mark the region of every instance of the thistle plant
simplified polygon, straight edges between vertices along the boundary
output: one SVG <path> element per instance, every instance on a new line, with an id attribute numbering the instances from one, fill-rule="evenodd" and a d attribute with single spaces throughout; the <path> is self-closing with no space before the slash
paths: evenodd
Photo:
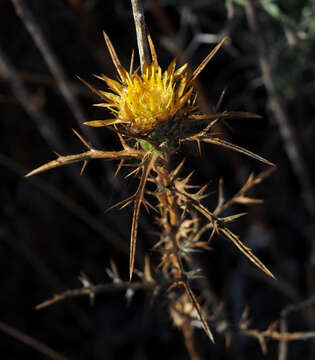
<path id="1" fill-rule="evenodd" d="M 143 281 L 164 292 L 168 299 L 170 314 L 174 324 L 183 332 L 188 350 L 192 358 L 198 359 L 192 338 L 195 321 L 199 321 L 209 338 L 214 342 L 214 338 L 208 324 L 209 308 L 200 305 L 192 289 L 191 282 L 200 276 L 201 270 L 193 266 L 191 254 L 197 250 L 210 250 L 209 241 L 216 235 L 229 239 L 251 261 L 269 276 L 274 277 L 270 270 L 242 243 L 237 235 L 229 229 L 228 224 L 245 214 L 241 213 L 226 217 L 221 215 L 224 210 L 234 202 L 248 203 L 254 201 L 246 195 L 247 191 L 263 179 L 266 173 L 256 177 L 251 175 L 240 191 L 230 201 L 224 201 L 222 185 L 219 190 L 218 204 L 212 212 L 201 203 L 208 185 L 197 187 L 190 184 L 191 174 L 181 178 L 181 172 L 186 161 L 181 161 L 175 169 L 169 169 L 169 160 L 173 153 L 178 152 L 182 143 L 190 141 L 210 143 L 242 153 L 271 166 L 271 162 L 247 150 L 220 138 L 212 131 L 215 124 L 221 120 L 236 117 L 259 117 L 251 113 L 219 112 L 208 114 L 201 114 L 198 108 L 194 81 L 221 47 L 226 39 L 222 39 L 196 69 L 191 72 L 187 63 L 178 67 L 175 58 L 166 70 L 162 70 L 158 62 L 157 54 L 151 37 L 147 36 L 151 57 L 150 62 L 143 61 L 142 70 L 134 69 L 134 56 L 132 56 L 128 72 L 121 64 L 115 49 L 108 36 L 104 32 L 104 38 L 118 75 L 117 81 L 103 74 L 95 76 L 107 86 L 106 91 L 95 88 L 81 79 L 102 101 L 94 106 L 102 107 L 111 117 L 105 120 L 88 121 L 84 124 L 94 127 L 105 126 L 118 136 L 123 150 L 117 151 L 96 150 L 75 131 L 76 134 L 87 148 L 85 152 L 74 155 L 62 156 L 30 172 L 26 177 L 57 167 L 76 162 L 83 162 L 82 174 L 89 160 L 95 159 L 114 160 L 119 161 L 116 175 L 122 166 L 132 167 L 131 174 L 140 178 L 136 193 L 114 206 L 124 207 L 133 203 L 133 211 L 130 241 L 129 273 L 131 282 L 135 269 L 135 257 L 139 218 L 142 205 L 148 210 L 152 209 L 157 215 L 155 219 L 160 229 L 159 235 L 153 248 L 160 252 L 161 258 L 154 277 L 148 258 L 142 277 Z M 194 123 L 205 124 L 196 132 L 192 131 Z M 208 241 L 203 240 L 203 234 L 207 231 L 211 234 Z M 155 185 L 154 190 L 148 189 L 148 182 Z M 200 218 L 206 218 L 206 225 Z"/>

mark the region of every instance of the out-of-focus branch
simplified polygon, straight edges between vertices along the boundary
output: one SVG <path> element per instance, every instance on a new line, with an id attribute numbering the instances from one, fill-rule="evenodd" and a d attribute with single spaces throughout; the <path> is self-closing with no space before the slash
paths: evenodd
<path id="1" fill-rule="evenodd" d="M 312 306 L 314 306 L 315 302 L 315 293 L 314 295 L 304 301 L 301 302 L 297 304 L 290 304 L 285 307 L 281 312 L 280 327 L 281 332 L 283 333 L 287 332 L 287 318 L 290 313 L 304 310 Z M 287 343 L 288 339 L 282 338 L 280 342 L 279 343 L 279 355 L 278 359 L 281 360 L 285 360 L 287 359 L 288 349 Z"/>
<path id="2" fill-rule="evenodd" d="M 280 332 L 273 330 L 268 329 L 264 331 L 262 331 L 255 329 L 245 330 L 240 332 L 241 334 L 249 337 L 256 338 L 259 342 L 261 346 L 262 350 L 265 356 L 267 353 L 267 341 L 272 340 L 282 342 L 307 340 L 315 338 L 315 332 Z M 282 359 L 280 356 L 278 360 Z"/>
<path id="3" fill-rule="evenodd" d="M 10 84 L 13 93 L 29 116 L 35 123 L 41 134 L 50 146 L 61 151 L 65 150 L 53 126 L 54 121 L 43 112 L 39 110 L 32 100 L 32 96 L 25 87 L 14 68 L 0 48 L 0 77 Z M 45 184 L 41 183 L 39 180 L 34 181 L 42 190 L 50 195 L 57 201 L 67 208 L 82 220 L 83 220 L 97 232 L 100 234 L 116 248 L 123 252 L 127 249 L 123 241 L 118 236 L 113 229 L 107 228 L 105 224 L 102 224 L 89 214 L 82 208 L 78 208 L 70 199 L 65 198 L 63 194 Z M 67 168 L 67 174 L 76 183 L 78 183 L 91 200 L 100 210 L 104 211 L 104 197 L 86 177 L 78 176 L 77 172 Z M 17 167 L 1 154 L 0 161 L 12 170 L 21 174 L 21 169 L 17 170 Z"/>
<path id="4" fill-rule="evenodd" d="M 314 222 L 315 216 L 315 198 L 310 175 L 309 170 L 303 158 L 298 141 L 291 127 L 288 114 L 282 98 L 276 87 L 273 80 L 271 67 L 267 52 L 266 46 L 263 38 L 261 32 L 253 3 L 249 0 L 245 0 L 245 10 L 248 23 L 250 29 L 255 36 L 258 52 L 258 59 L 263 79 L 269 98 L 270 108 L 279 127 L 279 130 L 284 143 L 284 147 L 296 177 L 299 183 L 305 207 L 311 218 Z M 313 235 L 311 240 L 312 246 L 310 258 L 310 264 L 309 279 L 310 287 L 309 291 L 312 295 L 314 291 L 315 255 L 315 239 Z M 287 356 L 287 346 L 286 341 L 281 341 L 279 348 L 279 359 L 285 360 Z M 284 332 L 286 327 L 284 317 L 281 322 Z M 315 313 L 313 309 L 310 314 L 314 320 Z M 315 348 L 313 352 L 315 355 Z"/>
<path id="5" fill-rule="evenodd" d="M 20 103 L 28 115 L 35 123 L 42 136 L 49 145 L 52 148 L 59 152 L 65 151 L 65 147 L 60 140 L 55 128 L 53 125 L 54 121 L 36 106 L 32 100 L 32 96 L 26 88 L 20 78 L 17 72 L 1 48 L 0 49 L 0 77 L 10 84 L 13 93 Z M 87 178 L 77 176 L 72 170 L 68 170 L 67 173 L 75 182 L 80 184 L 82 188 L 99 209 L 103 210 L 104 206 L 104 200 L 102 195 L 91 183 Z"/>
<path id="6" fill-rule="evenodd" d="M 301 153 L 298 142 L 291 127 L 288 114 L 282 99 L 273 81 L 271 68 L 265 44 L 262 37 L 258 21 L 252 1 L 248 0 L 245 0 L 245 10 L 248 23 L 250 29 L 255 36 L 258 52 L 258 59 L 263 78 L 264 84 L 268 93 L 271 110 L 277 122 L 287 155 L 291 163 L 294 172 L 300 184 L 303 198 L 307 210 L 312 217 L 315 218 L 315 210 L 314 195 L 311 184 L 309 172 L 302 156 Z"/>
<path id="7" fill-rule="evenodd" d="M 57 136 L 53 121 L 41 111 L 37 107 L 32 100 L 33 97 L 25 87 L 18 74 L 1 48 L 0 49 L 0 78 L 8 82 L 11 86 L 13 93 L 21 104 L 28 115 L 34 120 L 39 131 L 43 137 L 51 147 L 53 147 L 59 151 L 63 150 L 62 149 L 62 145 Z"/>
<path id="8" fill-rule="evenodd" d="M 42 354 L 53 360 L 67 360 L 68 358 L 61 354 L 44 344 L 17 329 L 2 322 L 0 322 L 0 331 L 14 338 L 36 350 Z"/>
<path id="9" fill-rule="evenodd" d="M 27 6 L 25 1 L 21 0 L 11 0 L 16 12 L 24 24 L 31 36 L 46 62 L 50 70 L 57 82 L 59 88 L 66 102 L 77 121 L 80 127 L 82 127 L 83 131 L 87 134 L 89 130 L 82 124 L 87 121 L 87 120 L 79 103 L 74 95 L 70 84 L 65 73 L 54 52 L 49 44 L 36 20 Z"/>
<path id="10" fill-rule="evenodd" d="M 146 32 L 146 27 L 144 13 L 142 5 L 141 0 L 131 0 L 134 19 L 136 29 L 138 49 L 139 53 L 141 68 L 142 70 L 144 62 L 148 64 L 150 63 L 148 46 Z"/>
<path id="11" fill-rule="evenodd" d="M 112 246 L 120 251 L 125 254 L 129 253 L 127 247 L 125 243 L 110 227 L 106 226 L 103 222 L 99 221 L 96 217 L 91 215 L 84 207 L 82 207 L 65 194 L 63 193 L 55 187 L 47 183 L 39 178 L 32 178 L 30 182 L 41 190 L 41 191 L 49 196 L 57 202 L 97 233 L 109 242 Z M 25 169 L 23 168 L 13 160 L 0 153 L 0 165 L 5 166 L 8 170 L 17 174 L 22 177 L 25 173 Z"/>

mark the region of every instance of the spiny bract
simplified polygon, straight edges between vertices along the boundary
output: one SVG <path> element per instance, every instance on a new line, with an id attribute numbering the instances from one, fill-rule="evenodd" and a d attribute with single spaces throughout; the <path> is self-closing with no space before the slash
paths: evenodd
<path id="1" fill-rule="evenodd" d="M 173 60 L 165 71 L 162 70 L 158 63 L 154 46 L 150 36 L 149 41 L 152 58 L 152 64 L 143 63 L 141 75 L 139 75 L 138 70 L 133 71 L 131 66 L 129 72 L 121 65 L 114 49 L 106 34 L 104 34 L 106 42 L 117 70 L 119 77 L 118 81 L 111 79 L 103 74 L 96 77 L 104 81 L 111 92 L 93 89 L 105 102 L 94 105 L 96 106 L 108 108 L 115 117 L 115 118 L 107 120 L 100 120 L 85 122 L 86 125 L 98 127 L 102 126 L 118 124 L 127 124 L 128 130 L 135 134 L 141 134 L 149 132 L 158 124 L 162 123 L 178 114 L 189 114 L 198 107 L 190 103 L 192 93 L 194 89 L 192 83 L 221 46 L 225 38 L 220 42 L 204 61 L 193 73 L 189 73 L 187 63 L 176 70 L 176 59 Z"/>

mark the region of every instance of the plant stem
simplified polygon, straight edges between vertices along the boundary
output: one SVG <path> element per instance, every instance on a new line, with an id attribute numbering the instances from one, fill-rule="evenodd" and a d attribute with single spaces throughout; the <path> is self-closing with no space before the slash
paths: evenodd
<path id="1" fill-rule="evenodd" d="M 142 5 L 141 0 L 131 0 L 132 8 L 134 19 L 136 29 L 138 49 L 139 53 L 141 68 L 142 71 L 143 67 L 143 65 L 145 61 L 148 65 L 150 62 L 149 53 L 146 32 L 146 27 L 144 13 Z"/>

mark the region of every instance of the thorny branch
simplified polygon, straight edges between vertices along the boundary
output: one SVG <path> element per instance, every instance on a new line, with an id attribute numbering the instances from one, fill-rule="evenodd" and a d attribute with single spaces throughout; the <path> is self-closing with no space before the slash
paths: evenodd
<path id="1" fill-rule="evenodd" d="M 269 340 L 279 341 L 279 344 L 294 341 L 304 341 L 310 339 L 315 338 L 315 332 L 310 331 L 306 332 L 299 332 L 277 331 L 279 325 L 278 321 L 271 323 L 266 330 L 262 330 L 250 328 L 250 323 L 248 309 L 246 308 L 239 323 L 235 324 L 230 323 L 222 314 L 223 308 L 217 310 L 216 315 L 203 317 L 203 311 L 198 302 L 189 285 L 186 276 L 171 280 L 157 281 L 152 278 L 149 262 L 146 260 L 144 272 L 136 271 L 142 280 L 131 282 L 122 281 L 117 271 L 115 264 L 112 262 L 112 269 L 107 269 L 107 272 L 111 277 L 114 282 L 94 285 L 84 274 L 80 278 L 84 287 L 68 290 L 62 293 L 53 295 L 51 298 L 35 306 L 35 310 L 39 310 L 65 300 L 77 297 L 87 296 L 90 297 L 91 305 L 93 305 L 95 296 L 101 293 L 121 291 L 125 291 L 127 297 L 132 296 L 136 290 L 143 290 L 151 293 L 153 298 L 164 292 L 170 293 L 175 288 L 179 286 L 183 286 L 191 302 L 191 307 L 188 307 L 187 313 L 187 299 L 184 295 L 177 300 L 179 301 L 170 300 L 170 312 L 176 325 L 180 326 L 186 341 L 187 348 L 192 359 L 199 359 L 199 356 L 194 346 L 193 337 L 193 328 L 189 324 L 196 316 L 201 318 L 207 323 L 209 321 L 214 329 L 226 337 L 227 341 L 231 341 L 236 334 L 256 339 L 260 344 L 263 354 L 267 355 L 268 350 L 267 347 Z M 281 311 L 281 317 L 288 315 L 291 311 L 298 311 L 310 306 L 315 302 L 313 297 L 297 305 L 290 305 Z M 286 360 L 283 356 L 283 352 L 279 352 L 279 359 Z M 213 340 L 212 335 L 209 330 L 208 336 Z"/>
<path id="2" fill-rule="evenodd" d="M 265 174 L 257 177 L 251 176 L 236 195 L 229 201 L 224 201 L 222 186 L 220 184 L 218 203 L 213 213 L 201 204 L 207 186 L 203 186 L 193 192 L 196 187 L 189 184 L 192 173 L 183 178 L 179 177 L 183 162 L 174 170 L 168 170 L 168 161 L 171 153 L 177 150 L 181 142 L 186 141 L 207 142 L 245 154 L 268 165 L 275 166 L 271 162 L 249 151 L 215 136 L 211 132 L 211 127 L 222 118 L 234 118 L 235 114 L 225 112 L 221 114 L 201 115 L 197 113 L 196 98 L 193 93 L 193 82 L 221 47 L 226 38 L 220 41 L 198 67 L 190 74 L 187 70 L 187 63 L 175 71 L 177 60 L 173 60 L 165 72 L 159 67 L 156 52 L 151 38 L 148 39 L 152 62 L 149 61 L 146 32 L 141 1 L 132 0 L 133 9 L 137 31 L 137 35 L 141 66 L 144 71 L 142 75 L 133 70 L 133 56 L 129 72 L 123 67 L 108 36 L 104 33 L 106 43 L 120 79 L 116 81 L 103 75 L 97 77 L 107 84 L 111 92 L 98 90 L 87 84 L 104 102 L 97 105 L 111 110 L 115 117 L 108 120 L 99 120 L 86 123 L 91 126 L 110 126 L 118 135 L 123 149 L 119 151 L 104 151 L 95 149 L 76 133 L 88 150 L 80 154 L 64 156 L 60 155 L 54 160 L 28 173 L 27 177 L 61 166 L 77 162 L 83 162 L 82 173 L 88 161 L 93 159 L 120 160 L 118 170 L 125 160 L 132 160 L 133 174 L 140 175 L 140 182 L 134 195 L 119 203 L 122 207 L 134 203 L 130 243 L 129 282 L 122 282 L 117 275 L 113 275 L 113 284 L 93 285 L 86 277 L 82 277 L 83 288 L 67 291 L 55 296 L 35 308 L 39 309 L 68 298 L 86 295 L 93 301 L 96 293 L 107 291 L 144 289 L 156 290 L 166 283 L 169 311 L 174 324 L 182 331 L 191 358 L 195 360 L 199 358 L 193 343 L 193 332 L 197 321 L 213 343 L 214 338 L 208 324 L 210 321 L 215 328 L 215 316 L 210 316 L 210 304 L 202 302 L 202 293 L 198 299 L 192 288 L 192 281 L 200 276 L 201 270 L 192 266 L 188 272 L 187 264 L 192 262 L 191 252 L 209 249 L 209 241 L 203 241 L 201 237 L 205 230 L 211 230 L 210 239 L 216 234 L 226 237 L 250 260 L 270 277 L 275 278 L 272 273 L 226 225 L 244 214 L 242 213 L 224 217 L 219 216 L 226 208 L 234 203 L 250 204 L 258 201 L 247 196 L 247 191 L 262 180 Z M 155 207 L 160 215 L 156 219 L 160 227 L 159 242 L 153 247 L 161 253 L 161 261 L 158 268 L 163 280 L 152 277 L 149 264 L 145 269 L 140 282 L 131 282 L 134 270 L 134 262 L 141 205 Z M 287 341 L 301 339 L 302 333 L 277 332 L 275 323 L 265 331 L 249 329 L 245 316 L 240 325 L 240 332 L 244 335 L 257 338 L 266 352 L 266 340 L 271 339 Z M 181 133 L 181 125 L 186 118 L 197 121 L 205 120 L 207 124 L 201 132 L 184 137 Z M 155 190 L 148 192 L 157 199 L 157 205 L 152 205 L 145 198 L 147 181 L 155 184 Z M 209 222 L 202 228 L 200 214 Z M 143 91 L 145 96 L 139 101 Z M 16 4 L 19 0 L 11 0 Z"/>
<path id="3" fill-rule="evenodd" d="M 76 289 L 68 290 L 60 294 L 56 294 L 52 296 L 52 298 L 45 301 L 35 306 L 35 310 L 39 310 L 70 298 L 85 296 L 88 296 L 93 299 L 97 293 L 98 294 L 107 292 L 124 291 L 129 289 L 133 290 L 137 290 L 144 289 L 152 291 L 160 287 L 154 282 L 147 281 L 143 282 L 125 282 L 121 281 L 116 283 L 110 283 L 94 285 L 89 282 L 89 285 L 81 288 Z"/>
<path id="4" fill-rule="evenodd" d="M 93 159 L 116 160 L 134 160 L 140 163 L 133 172 L 142 171 L 139 185 L 135 194 L 122 203 L 128 204 L 134 200 L 134 210 L 132 222 L 130 249 L 130 280 L 133 273 L 136 241 L 138 224 L 141 204 L 147 205 L 144 195 L 145 187 L 148 179 L 156 185 L 156 191 L 149 193 L 157 198 L 160 215 L 158 221 L 161 227 L 160 242 L 156 244 L 155 249 L 161 251 L 162 259 L 160 266 L 165 277 L 170 284 L 168 293 L 175 295 L 174 299 L 170 301 L 170 311 L 174 322 L 182 331 L 185 338 L 188 332 L 193 332 L 193 325 L 188 321 L 183 322 L 178 320 L 178 306 L 183 306 L 187 309 L 187 303 L 191 304 L 187 316 L 197 317 L 209 338 L 214 342 L 213 335 L 209 328 L 206 314 L 209 310 L 201 307 L 191 288 L 190 281 L 199 276 L 200 269 L 194 269 L 190 271 L 185 270 L 185 262 L 190 260 L 189 253 L 195 249 L 208 249 L 207 243 L 200 240 L 201 233 L 212 228 L 212 237 L 214 233 L 223 235 L 231 240 L 249 259 L 269 276 L 274 277 L 261 261 L 239 239 L 225 224 L 243 215 L 243 213 L 221 218 L 205 208 L 200 202 L 203 197 L 207 186 L 202 187 L 194 193 L 189 192 L 196 187 L 188 184 L 192 174 L 180 179 L 179 175 L 184 163 L 183 161 L 171 173 L 167 168 L 168 155 L 147 153 L 143 150 L 130 147 L 124 140 L 122 135 L 118 135 L 124 150 L 114 152 L 96 150 L 83 139 L 79 134 L 75 132 L 81 141 L 89 150 L 81 154 L 64 156 L 58 155 L 58 158 L 30 172 L 27 177 L 61 166 L 77 162 L 83 162 L 83 171 L 87 162 Z M 90 285 L 78 291 L 69 290 L 61 295 L 57 295 L 41 304 L 37 308 L 45 307 L 69 297 L 85 295 L 95 296 L 95 287 Z M 234 202 L 249 203 L 253 201 L 246 195 L 247 191 L 260 182 L 267 175 L 265 173 L 255 178 L 252 174 L 242 188 L 234 198 Z M 194 213 L 194 209 L 208 220 L 209 224 L 207 228 L 199 229 L 199 220 Z M 226 206 L 222 198 L 222 191 L 220 189 L 217 210 L 218 215 Z M 105 291 L 114 290 L 115 287 L 101 286 L 96 290 L 101 289 Z M 191 356 L 195 353 L 192 343 L 188 343 Z M 179 295 L 177 290 L 182 286 L 186 294 Z"/>
<path id="5" fill-rule="evenodd" d="M 64 156 L 57 154 L 58 156 L 56 160 L 53 160 L 37 168 L 25 175 L 25 177 L 29 177 L 40 173 L 46 171 L 62 166 L 72 164 L 72 163 L 83 162 L 82 173 L 86 166 L 87 162 L 94 159 L 113 160 L 118 160 L 139 159 L 143 156 L 144 152 L 140 150 L 137 150 L 127 146 L 124 150 L 118 151 L 107 151 L 97 150 L 92 147 L 74 130 L 74 132 L 89 150 L 80 154 Z"/>

